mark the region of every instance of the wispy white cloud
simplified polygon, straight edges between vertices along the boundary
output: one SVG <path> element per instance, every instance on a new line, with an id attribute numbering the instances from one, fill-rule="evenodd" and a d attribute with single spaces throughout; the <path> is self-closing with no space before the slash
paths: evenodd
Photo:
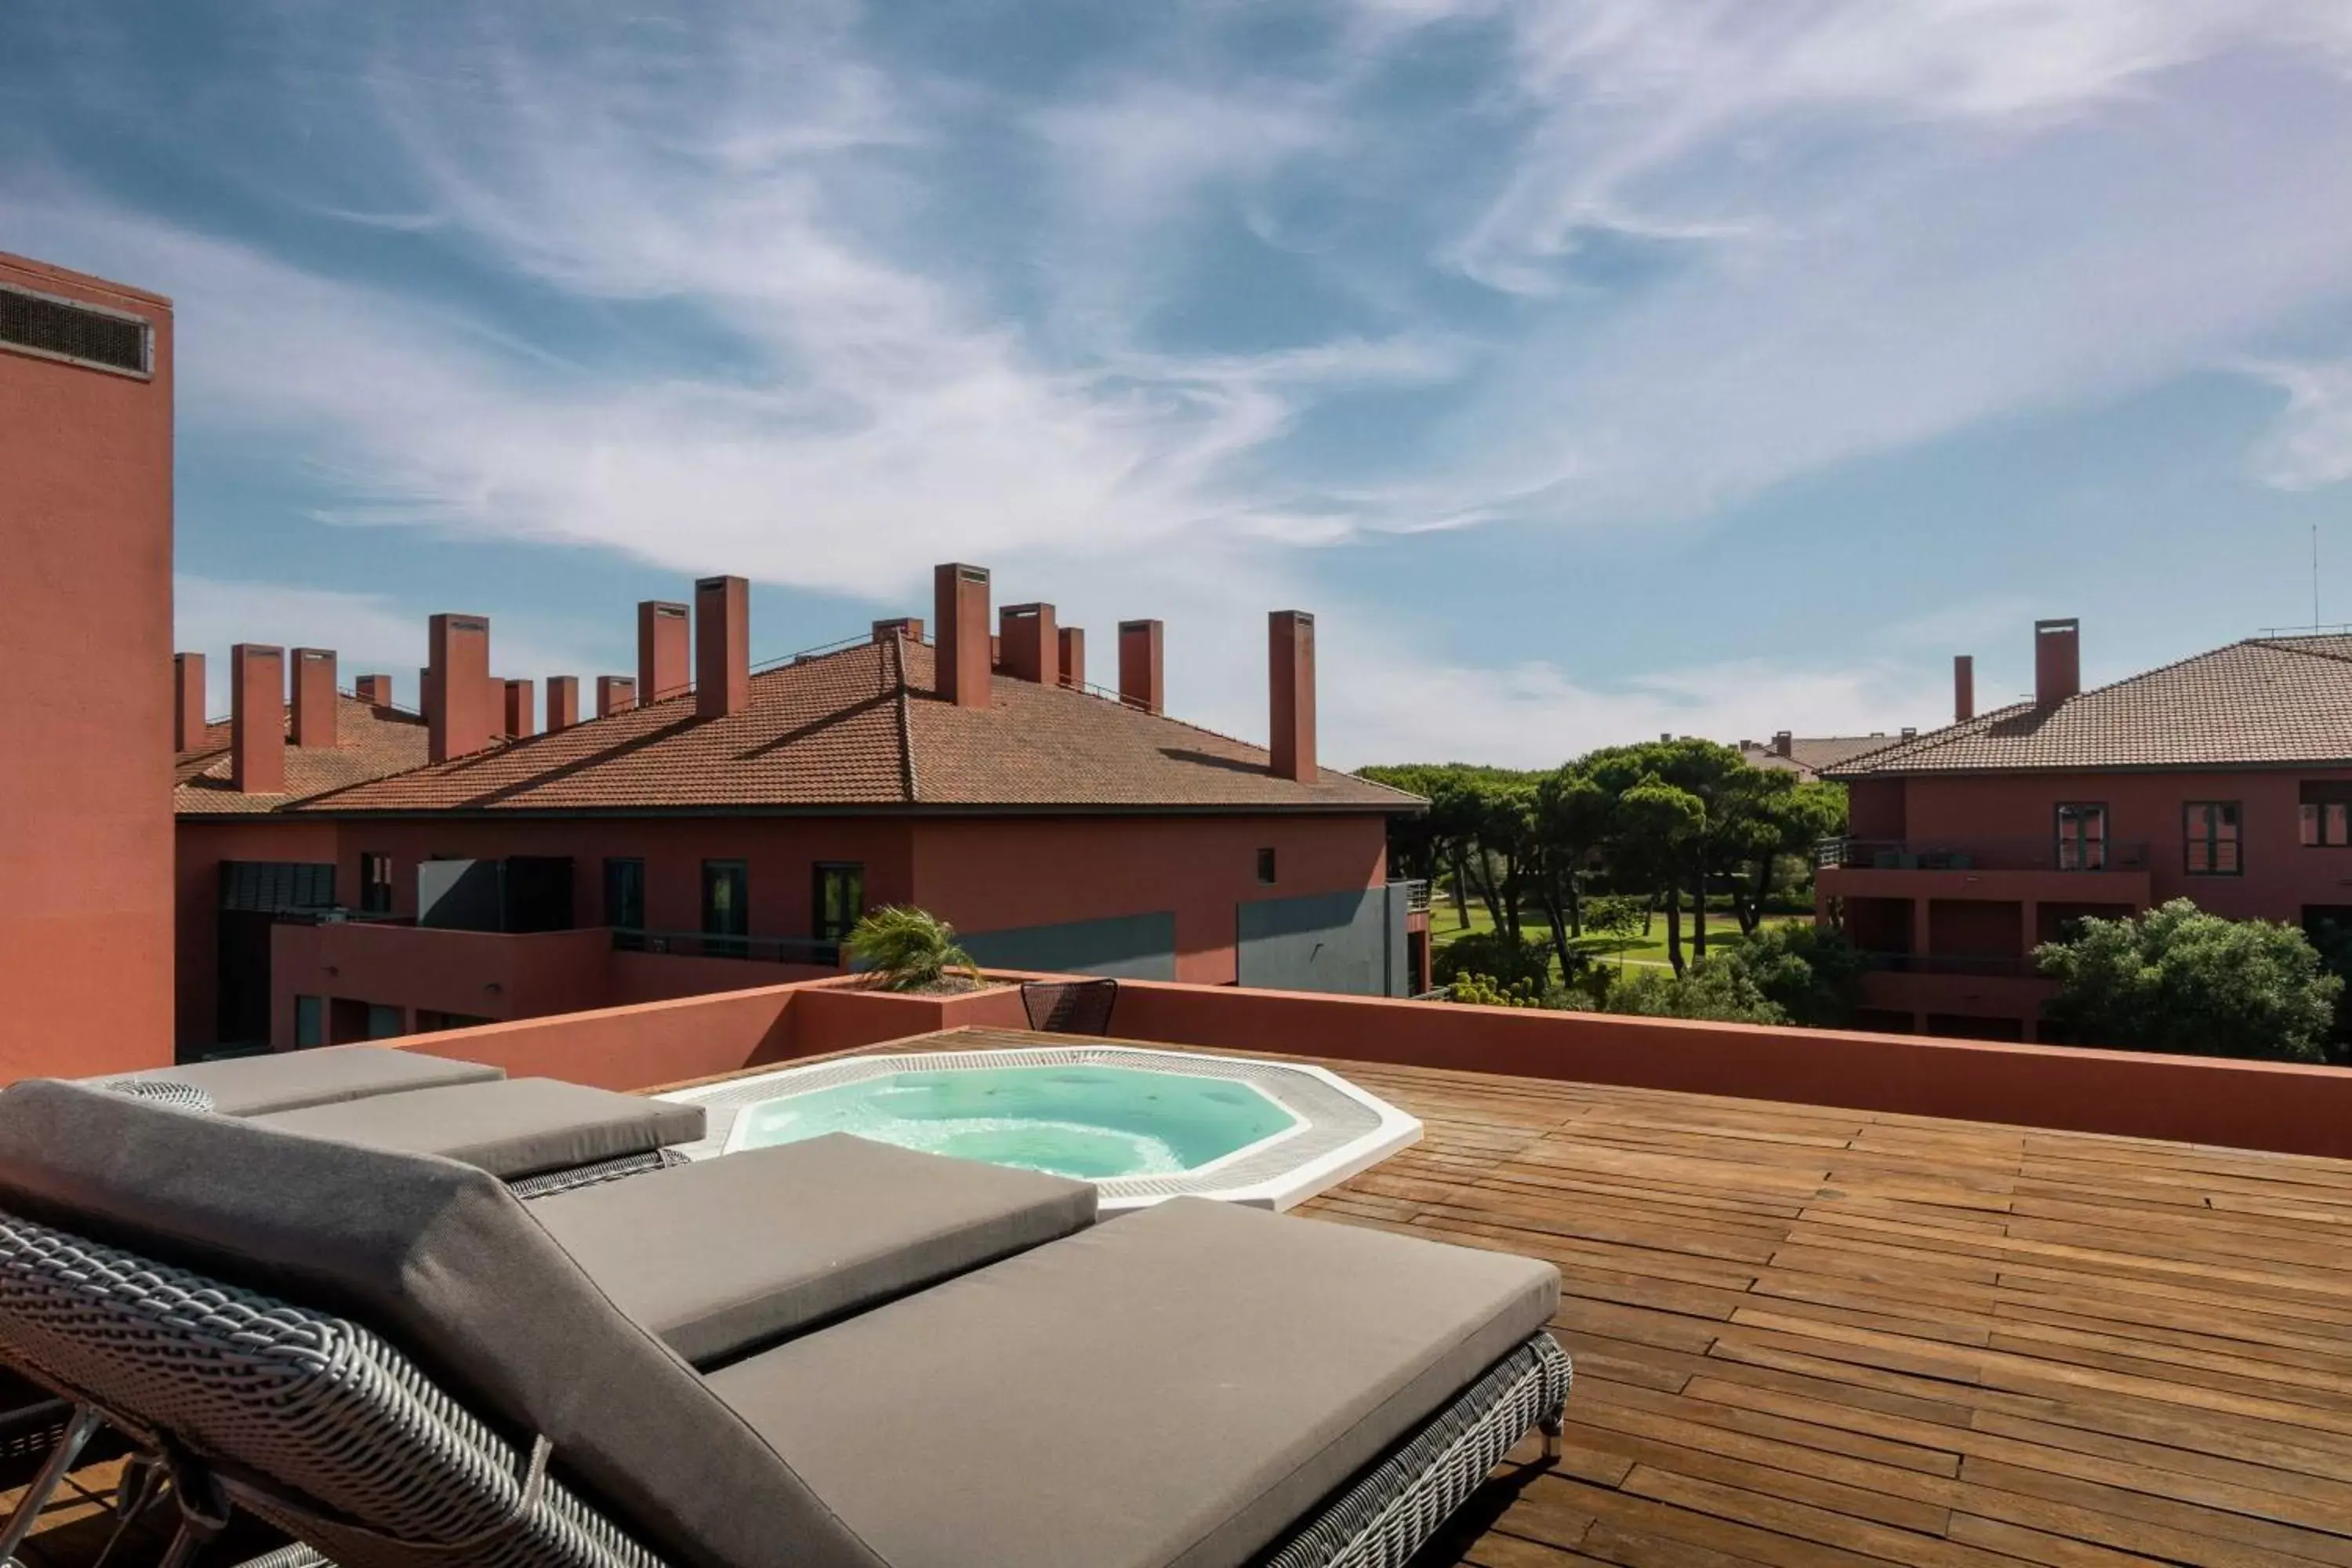
<path id="1" fill-rule="evenodd" d="M 2286 393 L 2287 405 L 2252 457 L 2256 473 L 2263 482 L 2288 490 L 2306 490 L 2352 480 L 2352 360 L 2314 363 L 2255 362 L 2246 365 L 2247 371 Z"/>
<path id="2" fill-rule="evenodd" d="M 559 308 L 572 329 L 530 331 L 496 306 L 297 262 L 262 240 L 195 231 L 24 170 L 0 177 L 13 227 L 64 258 L 165 286 L 179 297 L 184 424 L 273 447 L 333 481 L 331 519 L 617 550 L 669 572 L 740 571 L 770 582 L 903 603 L 935 559 L 986 559 L 1018 597 L 1050 590 L 1074 620 L 1160 612 L 1171 621 L 1171 688 L 1188 710 L 1243 734 L 1263 729 L 1263 610 L 1289 602 L 1322 610 L 1329 749 L 1350 759 L 1442 751 L 1534 761 L 1628 733 L 1885 727 L 1942 710 L 1944 647 L 1889 632 L 1885 659 L 1840 675 L 1779 659 L 1610 680 L 1556 660 L 1482 669 L 1432 657 L 1393 608 L 1420 587 L 1335 589 L 1330 550 L 1369 531 L 1690 520 L 1782 481 L 2001 417 L 2095 402 L 2237 355 L 2277 323 L 2352 290 L 2350 13 L 2333 0 L 2186 6 L 2161 0 L 1774 0 L 1663 7 L 1630 0 L 1358 0 L 1343 42 L 1280 63 L 1197 49 L 1083 70 L 1026 100 L 875 54 L 866 15 L 846 0 L 782 8 L 715 0 L 680 26 L 642 17 L 551 33 L 484 5 L 454 26 L 383 31 L 343 84 L 354 171 L 287 203 L 494 282 L 486 298 Z M 1234 264 L 1236 226 L 1349 309 L 1267 312 L 1260 348 L 1211 352 L 1154 327 L 1169 295 Z M 1379 96 L 1440 25 L 1486 31 L 1503 49 L 1454 91 L 1475 155 L 1401 187 L 1423 121 Z M 2305 487 L 2352 472 L 2343 367 L 2269 366 L 2290 403 L 2263 477 Z M 1286 461 L 1293 437 L 1364 392 L 1426 401 L 1311 468 Z M 196 583 L 190 612 L 212 639 L 336 635 L 258 626 L 286 604 Z M 605 327 L 667 348 L 626 364 L 580 342 Z M 957 150 L 977 134 L 1007 150 L 980 194 Z"/>

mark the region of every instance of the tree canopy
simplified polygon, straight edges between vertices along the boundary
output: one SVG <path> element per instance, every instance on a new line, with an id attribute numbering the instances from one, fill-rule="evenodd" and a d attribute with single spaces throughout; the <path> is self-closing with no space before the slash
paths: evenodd
<path id="1" fill-rule="evenodd" d="M 2344 986 L 2299 929 L 2273 921 L 2230 920 L 2206 912 L 2182 898 L 2130 919 L 2084 919 L 2072 937 L 2035 950 L 2040 971 L 2060 982 L 2057 996 L 2044 1009 L 2049 1019 L 2073 1039 L 2084 1045 L 2225 1057 L 2320 1062 Z"/>

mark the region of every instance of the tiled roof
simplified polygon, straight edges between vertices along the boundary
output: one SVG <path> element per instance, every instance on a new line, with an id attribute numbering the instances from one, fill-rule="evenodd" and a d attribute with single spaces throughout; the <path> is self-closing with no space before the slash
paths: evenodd
<path id="1" fill-rule="evenodd" d="M 746 709 L 723 720 L 698 721 L 690 694 L 339 791 L 301 805 L 303 812 L 672 811 L 701 808 L 1208 809 L 1397 811 L 1419 807 L 1419 798 L 1328 769 L 1309 786 L 1272 775 L 1265 750 L 1087 693 L 995 676 L 987 710 L 961 710 L 933 696 L 933 649 L 920 643 L 867 643 L 753 676 Z"/>
<path id="2" fill-rule="evenodd" d="M 421 717 L 391 708 L 377 708 L 347 695 L 338 698 L 337 746 L 331 749 L 287 746 L 285 752 L 286 792 L 247 795 L 231 784 L 231 725 L 225 721 L 209 724 L 202 747 L 177 754 L 174 766 L 174 810 L 181 816 L 251 815 L 268 813 L 315 795 L 415 768 L 427 761 L 427 731 Z"/>
<path id="3" fill-rule="evenodd" d="M 2253 637 L 2076 696 L 2045 710 L 2024 702 L 1872 752 L 1827 771 L 1838 778 L 1939 773 L 2352 763 L 2352 636 Z"/>
<path id="4" fill-rule="evenodd" d="M 1871 736 L 1793 737 L 1790 756 L 1782 756 L 1767 744 L 1748 743 L 1742 747 L 1743 757 L 1753 766 L 1781 771 L 1792 771 L 1808 777 L 1827 772 L 1854 758 L 1889 745 L 1891 737 L 1882 733 Z"/>

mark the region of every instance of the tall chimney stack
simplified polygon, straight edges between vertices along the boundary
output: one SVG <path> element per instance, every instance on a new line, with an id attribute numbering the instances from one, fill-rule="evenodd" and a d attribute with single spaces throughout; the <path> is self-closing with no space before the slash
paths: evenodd
<path id="1" fill-rule="evenodd" d="M 232 721 L 232 782 L 236 789 L 245 794 L 277 794 L 285 790 L 285 691 L 282 649 L 277 647 L 240 644 L 231 649 Z"/>
<path id="2" fill-rule="evenodd" d="M 2036 707 L 2048 710 L 2080 692 L 2079 621 L 2072 618 L 2036 621 L 2035 629 Z"/>
<path id="3" fill-rule="evenodd" d="M 178 752 L 193 752 L 203 745 L 206 732 L 205 657 L 201 653 L 176 653 L 173 658 L 174 700 L 174 750 Z"/>
<path id="4" fill-rule="evenodd" d="M 1789 731 L 1776 731 L 1772 739 L 1772 752 L 1782 759 L 1793 759 L 1793 733 Z M 1662 742 L 1670 738 L 1662 734 Z"/>
<path id="5" fill-rule="evenodd" d="M 700 719 L 720 718 L 740 711 L 748 703 L 749 662 L 748 581 L 741 576 L 713 576 L 696 583 L 695 619 L 697 715 Z"/>
<path id="6" fill-rule="evenodd" d="M 577 676 L 550 676 L 546 686 L 544 731 L 552 733 L 575 726 L 579 721 L 579 687 Z"/>
<path id="7" fill-rule="evenodd" d="M 534 733 L 534 682 L 529 679 L 510 679 L 501 682 L 501 733 L 508 739 L 526 738 Z"/>
<path id="8" fill-rule="evenodd" d="M 418 712 L 429 724 L 437 705 L 435 689 L 436 684 L 430 665 L 419 668 L 418 697 Z"/>
<path id="9" fill-rule="evenodd" d="M 595 692 L 595 714 L 600 720 L 635 707 L 635 682 L 633 678 L 606 675 L 596 677 Z"/>
<path id="10" fill-rule="evenodd" d="M 1122 702 L 1155 715 L 1164 710 L 1163 623 L 1156 618 L 1120 622 L 1118 628 L 1118 689 Z"/>
<path id="11" fill-rule="evenodd" d="M 646 706 L 683 692 L 689 680 L 688 606 L 674 602 L 645 601 L 638 605 L 638 668 L 635 687 L 638 701 Z"/>
<path id="12" fill-rule="evenodd" d="M 935 647 L 936 679 L 940 698 L 963 709 L 987 709 L 991 700 L 990 574 L 986 568 L 951 562 L 934 567 L 934 617 L 937 629 Z"/>
<path id="13" fill-rule="evenodd" d="M 357 700 L 373 708 L 386 708 L 393 705 L 393 679 L 389 674 L 374 673 L 356 677 L 354 682 L 354 694 Z"/>
<path id="14" fill-rule="evenodd" d="M 1079 627 L 1059 627 L 1058 632 L 1058 669 L 1059 682 L 1062 686 L 1074 689 L 1083 689 L 1086 684 L 1085 632 Z"/>
<path id="15" fill-rule="evenodd" d="M 292 650 L 292 743 L 299 747 L 330 749 L 337 744 L 337 710 L 339 703 L 336 653 L 331 649 L 299 648 Z"/>
<path id="16" fill-rule="evenodd" d="M 1000 613 L 999 626 L 1004 674 L 1034 683 L 1055 684 L 1058 679 L 1059 646 L 1054 605 L 1043 602 L 1003 606 Z"/>
<path id="17" fill-rule="evenodd" d="M 488 673 L 489 625 L 487 616 L 439 613 L 429 619 L 428 757 L 435 763 L 478 752 L 490 744 L 500 725 L 491 700 L 492 679 Z"/>
<path id="18" fill-rule="evenodd" d="M 1316 676 L 1313 616 L 1305 611 L 1286 610 L 1269 613 L 1269 658 L 1271 730 L 1269 749 L 1273 773 L 1296 782 L 1313 783 L 1319 779 L 1316 752 Z"/>
<path id="19" fill-rule="evenodd" d="M 1961 655 L 1954 657 L 1953 667 L 1954 690 L 1954 722 L 1958 723 L 1967 722 L 1975 716 L 1973 656 Z"/>

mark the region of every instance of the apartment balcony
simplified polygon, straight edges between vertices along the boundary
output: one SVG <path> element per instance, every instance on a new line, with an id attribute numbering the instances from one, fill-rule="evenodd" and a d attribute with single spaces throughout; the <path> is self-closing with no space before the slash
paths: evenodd
<path id="1" fill-rule="evenodd" d="M 2108 841 L 2098 844 L 2063 844 L 2053 838 L 1876 839 L 1843 837 L 1823 840 L 1815 848 L 1816 887 L 1822 898 L 1959 899 L 2143 908 L 2150 901 L 2150 847 L 2144 841 Z"/>
<path id="2" fill-rule="evenodd" d="M 2056 992 L 2055 983 L 2041 975 L 2030 957 L 1893 952 L 1867 954 L 1871 966 L 1863 982 L 1863 1005 L 1875 1010 L 1910 1014 L 1923 1019 L 2011 1020 L 2018 1023 L 2020 1038 L 2033 1038 L 2043 1005 Z"/>

